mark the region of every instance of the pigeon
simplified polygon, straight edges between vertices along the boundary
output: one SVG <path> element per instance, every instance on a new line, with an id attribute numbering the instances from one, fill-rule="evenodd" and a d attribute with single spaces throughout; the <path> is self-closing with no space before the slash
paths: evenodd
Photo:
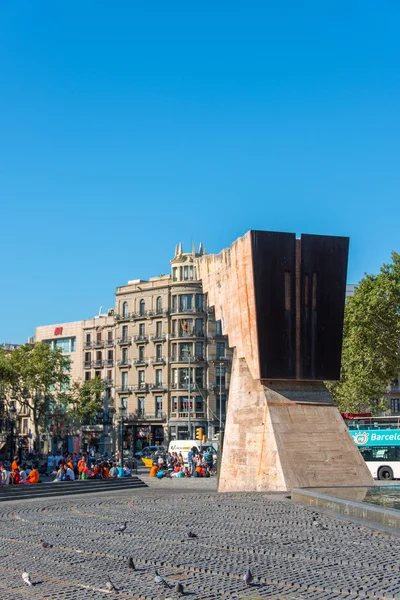
<path id="1" fill-rule="evenodd" d="M 29 586 L 32 586 L 32 583 L 30 578 L 30 574 L 28 572 L 24 571 L 22 574 L 22 578 L 25 584 Z"/>
<path id="2" fill-rule="evenodd" d="M 117 532 L 124 532 L 126 530 L 127 526 L 127 522 L 125 522 L 123 526 L 122 524 L 117 530 L 114 531 Z"/>
<path id="3" fill-rule="evenodd" d="M 41 544 L 43 548 L 53 548 L 53 545 L 41 539 L 40 540 Z"/>
<path id="4" fill-rule="evenodd" d="M 323 525 L 315 516 L 313 516 L 313 520 L 312 524 L 313 526 L 318 528 L 322 530 L 328 530 L 328 528 Z"/>
<path id="5" fill-rule="evenodd" d="M 131 556 L 128 561 L 128 568 L 134 570 L 136 570 L 135 565 Z"/>
<path id="6" fill-rule="evenodd" d="M 106 583 L 106 589 L 111 592 L 111 591 L 115 592 L 119 591 L 117 589 L 111 581 L 109 576 L 108 575 L 108 579 Z"/>
<path id="7" fill-rule="evenodd" d="M 191 538 L 197 538 L 197 535 L 191 531 L 188 532 L 188 537 Z"/>
<path id="8" fill-rule="evenodd" d="M 157 586 L 159 587 L 163 586 L 169 589 L 170 589 L 170 585 L 167 582 L 163 577 L 159 575 L 158 571 L 155 569 L 154 573 L 155 575 L 154 581 Z"/>
<path id="9" fill-rule="evenodd" d="M 182 583 L 181 582 L 177 582 L 175 586 L 175 592 L 179 595 L 184 595 L 184 587 Z"/>
<path id="10" fill-rule="evenodd" d="M 251 586 L 250 585 L 253 579 L 253 576 L 250 570 L 251 569 L 247 569 L 247 570 L 244 575 L 243 578 L 244 581 L 247 586 Z"/>

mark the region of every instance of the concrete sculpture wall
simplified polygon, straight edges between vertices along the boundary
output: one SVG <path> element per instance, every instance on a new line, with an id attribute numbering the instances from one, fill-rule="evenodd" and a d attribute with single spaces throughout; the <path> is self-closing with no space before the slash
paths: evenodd
<path id="1" fill-rule="evenodd" d="M 348 238 L 325 236 L 303 235 L 297 240 L 294 234 L 258 231 L 251 231 L 217 255 L 206 255 L 197 261 L 200 276 L 210 305 L 215 307 L 216 319 L 220 319 L 234 353 L 220 480 L 219 491 L 253 491 L 290 490 L 297 487 L 348 485 L 374 485 L 371 476 L 323 382 L 339 378 L 348 251 Z"/>

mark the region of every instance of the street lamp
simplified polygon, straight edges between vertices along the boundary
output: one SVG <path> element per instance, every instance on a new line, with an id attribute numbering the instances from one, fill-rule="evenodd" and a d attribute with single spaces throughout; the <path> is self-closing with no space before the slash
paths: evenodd
<path id="1" fill-rule="evenodd" d="M 187 348 L 183 348 L 181 352 L 189 354 L 188 355 L 188 363 L 189 367 L 188 368 L 188 439 L 191 439 L 191 423 L 190 419 L 191 415 L 191 405 L 190 407 L 191 399 L 191 351 Z"/>
<path id="2" fill-rule="evenodd" d="M 108 378 L 104 378 L 103 382 L 104 388 L 103 404 L 103 408 L 98 410 L 97 415 L 99 419 L 103 421 L 103 430 L 100 442 L 100 451 L 102 455 L 111 455 L 111 441 L 109 432 L 108 428 L 111 423 L 112 419 L 112 409 L 109 408 L 109 398 L 111 386 L 111 382 Z"/>
<path id="3" fill-rule="evenodd" d="M 14 404 L 12 404 L 9 409 L 10 432 L 10 462 L 12 462 L 14 454 L 14 431 L 17 415 L 17 410 Z"/>
<path id="4" fill-rule="evenodd" d="M 119 408 L 120 424 L 120 465 L 122 469 L 123 467 L 123 433 L 124 421 L 126 417 L 127 413 L 127 408 L 125 404 L 123 399 L 121 399 L 121 404 Z"/>

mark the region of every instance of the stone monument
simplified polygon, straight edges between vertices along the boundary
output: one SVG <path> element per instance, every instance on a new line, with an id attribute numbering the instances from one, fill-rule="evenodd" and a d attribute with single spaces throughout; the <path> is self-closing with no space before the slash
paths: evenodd
<path id="1" fill-rule="evenodd" d="M 339 379 L 340 369 L 346 280 L 349 239 L 344 237 L 303 235 L 297 240 L 295 234 L 260 231 L 250 231 L 218 255 L 206 255 L 196 260 L 209 305 L 215 306 L 215 315 L 234 350 L 219 491 L 284 491 L 299 487 L 361 485 L 374 485 L 372 477 L 343 420 L 323 382 Z"/>

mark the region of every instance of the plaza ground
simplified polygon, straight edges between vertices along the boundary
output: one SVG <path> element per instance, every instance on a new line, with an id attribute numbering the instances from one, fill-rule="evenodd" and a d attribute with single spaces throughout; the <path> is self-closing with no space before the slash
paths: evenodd
<path id="1" fill-rule="evenodd" d="M 78 600 L 95 599 L 141 599 L 152 600 L 178 597 L 173 589 L 158 590 L 154 582 L 154 568 L 173 586 L 178 580 L 184 584 L 187 598 L 207 600 L 226 598 L 262 599 L 267 598 L 293 599 L 374 598 L 400 598 L 399 538 L 353 523 L 318 514 L 319 527 L 313 526 L 313 511 L 290 501 L 282 494 L 216 494 L 216 479 L 149 481 L 149 488 L 107 494 L 76 496 L 67 498 L 0 503 L 0 596 L 1 600 L 18 599 Z M 254 585 L 246 589 L 242 577 L 249 566 L 254 575 Z M 25 587 L 20 576 L 24 569 L 30 572 L 34 587 Z M 108 573 L 119 593 L 108 593 L 105 588 Z M 127 561 L 131 555 L 138 571 L 129 571 Z M 124 533 L 114 533 L 125 520 L 128 526 Z M 40 538 L 52 544 L 53 548 L 42 548 Z M 187 537 L 189 529 L 198 535 L 194 540 Z"/>

